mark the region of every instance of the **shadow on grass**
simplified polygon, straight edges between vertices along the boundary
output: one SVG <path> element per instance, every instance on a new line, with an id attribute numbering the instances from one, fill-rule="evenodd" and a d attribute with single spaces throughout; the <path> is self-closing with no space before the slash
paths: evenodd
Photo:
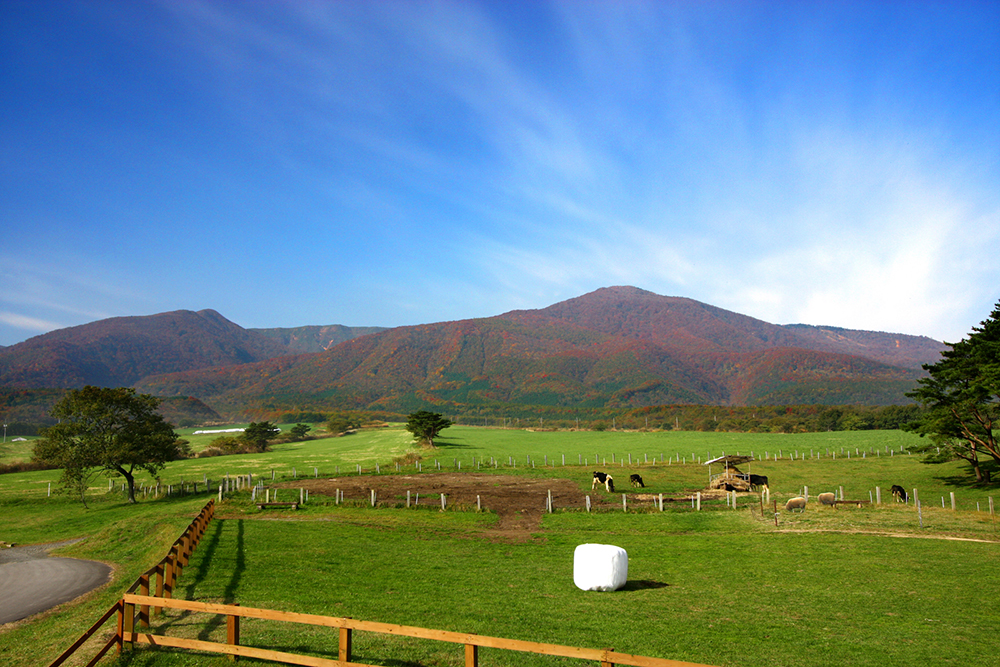
<path id="1" fill-rule="evenodd" d="M 987 483 L 980 483 L 976 481 L 974 474 L 970 468 L 965 474 L 945 475 L 934 476 L 934 479 L 946 485 L 960 488 L 981 489 L 985 490 L 994 489 L 1000 490 L 999 478 L 997 471 L 990 469 L 985 466 L 981 466 L 982 470 L 989 473 L 992 481 Z"/>
<path id="2" fill-rule="evenodd" d="M 234 604 L 236 595 L 242 575 L 245 570 L 244 541 L 244 522 L 241 518 L 237 523 L 236 558 L 232 574 L 223 592 L 223 604 Z M 215 615 L 198 634 L 199 640 L 208 640 L 214 630 L 226 625 L 227 617 L 223 615 Z"/>
<path id="3" fill-rule="evenodd" d="M 429 455 L 434 453 L 437 450 L 451 450 L 472 449 L 473 445 L 462 444 L 453 440 L 448 440 L 436 439 L 434 442 L 434 448 L 427 451 Z"/>
<path id="4" fill-rule="evenodd" d="M 178 587 L 177 593 L 183 591 L 182 599 L 193 599 L 193 594 L 198 584 L 204 581 L 207 576 L 208 565 L 214 555 L 221 537 L 222 523 L 214 520 L 200 542 L 197 553 L 200 558 L 202 565 L 197 571 L 195 577 L 182 588 Z M 161 622 L 157 624 L 157 629 L 166 634 L 167 630 L 177 624 L 183 624 L 193 613 L 185 609 L 175 617 L 166 618 L 159 616 Z M 181 577 L 185 574 L 182 570 Z"/>
<path id="5" fill-rule="evenodd" d="M 177 592 L 183 591 L 182 599 L 195 599 L 195 593 L 199 585 L 205 581 L 209 574 L 209 565 L 212 561 L 221 539 L 223 528 L 223 521 L 214 521 L 200 544 L 199 555 L 201 559 L 201 565 L 193 578 L 189 580 L 183 588 L 179 587 Z M 227 604 L 235 603 L 235 598 L 245 566 L 244 545 L 244 529 L 243 520 L 237 520 L 236 559 L 232 574 L 223 592 L 222 603 Z M 226 624 L 226 616 L 216 615 L 204 625 L 198 634 L 198 639 L 208 641 L 213 631 Z M 174 625 L 183 625 L 196 613 L 185 610 L 175 617 L 171 617 L 158 624 L 157 629 L 164 634 Z"/>
<path id="6" fill-rule="evenodd" d="M 222 528 L 222 521 L 216 521 L 211 524 L 211 530 L 207 535 L 209 539 L 201 541 L 198 551 L 202 565 L 198 570 L 196 576 L 191 580 L 187 584 L 184 588 L 184 599 L 193 599 L 193 594 L 196 589 L 206 578 L 208 574 L 208 566 L 212 561 L 221 538 Z"/>
<path id="7" fill-rule="evenodd" d="M 629 581 L 621 588 L 618 590 L 625 591 L 629 591 L 664 588 L 669 586 L 668 583 L 649 580 L 638 580 L 634 581 Z"/>

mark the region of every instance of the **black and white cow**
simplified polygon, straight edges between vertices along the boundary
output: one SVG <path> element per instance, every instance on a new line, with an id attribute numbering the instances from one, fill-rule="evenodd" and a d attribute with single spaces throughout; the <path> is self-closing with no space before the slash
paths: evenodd
<path id="1" fill-rule="evenodd" d="M 645 488 L 644 483 L 640 475 L 636 474 L 631 474 L 629 480 L 632 487 L 640 487 Z"/>
<path id="2" fill-rule="evenodd" d="M 898 485 L 892 485 L 891 490 L 891 495 L 895 498 L 897 502 L 902 502 L 906 503 L 908 498 L 906 491 L 904 488 Z"/>
<path id="3" fill-rule="evenodd" d="M 614 492 L 614 485 L 612 475 L 602 472 L 594 471 L 593 476 L 592 489 L 595 489 L 599 484 L 603 484 L 608 492 Z"/>

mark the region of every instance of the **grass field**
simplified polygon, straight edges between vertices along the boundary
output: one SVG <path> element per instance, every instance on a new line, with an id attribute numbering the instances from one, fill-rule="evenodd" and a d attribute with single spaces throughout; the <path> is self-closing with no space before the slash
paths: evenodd
<path id="1" fill-rule="evenodd" d="M 919 491 L 923 510 L 896 504 L 832 510 L 812 505 L 802 514 L 764 512 L 746 495 L 734 511 L 723 500 L 705 501 L 702 513 L 680 502 L 661 513 L 650 506 L 609 506 L 593 514 L 576 507 L 556 508 L 529 539 L 510 541 L 483 538 L 496 517 L 491 513 L 370 508 L 360 499 L 339 505 L 319 496 L 296 513 L 261 513 L 243 493 L 226 498 L 181 582 L 181 597 L 339 616 L 643 654 L 717 665 L 840 665 L 996 664 L 991 632 L 999 620 L 1000 535 L 987 509 L 992 490 L 973 487 L 959 464 L 925 465 L 903 451 L 917 439 L 905 433 L 876 431 L 789 435 L 679 433 L 545 432 L 453 427 L 433 452 L 422 452 L 422 471 L 494 470 L 505 474 L 572 479 L 588 492 L 595 458 L 618 479 L 640 471 L 651 493 L 680 496 L 705 487 L 709 470 L 696 460 L 737 452 L 762 457 L 750 469 L 770 477 L 772 497 L 781 501 L 808 486 L 810 495 L 843 487 L 846 498 L 868 499 L 870 491 L 897 483 Z M 63 553 L 115 564 L 115 581 L 81 601 L 0 631 L 0 651 L 11 666 L 46 664 L 108 607 L 140 572 L 156 562 L 210 496 L 203 494 L 144 500 L 130 508 L 100 483 L 90 492 L 90 510 L 62 495 L 46 495 L 59 471 L 0 475 L 0 540 L 29 543 L 88 537 Z M 162 484 L 249 473 L 293 487 L 298 476 L 358 475 L 395 474 L 395 463 L 415 451 L 406 432 L 396 427 L 344 437 L 281 445 L 266 454 L 178 461 L 162 472 Z M 617 544 L 629 553 L 629 586 L 615 593 L 584 593 L 572 584 L 573 549 L 585 542 Z M 354 640 L 356 661 L 386 665 L 462 665 L 460 647 L 359 633 Z M 336 633 L 313 628 L 244 620 L 243 643 L 335 658 Z M 218 639 L 226 630 L 218 617 L 168 613 L 159 622 L 173 634 Z M 166 651 L 136 650 L 120 660 L 121 664 L 158 666 L 220 664 L 227 659 Z M 481 665 L 585 664 L 483 649 Z M 955 492 L 958 511 L 950 511 L 950 493 Z"/>

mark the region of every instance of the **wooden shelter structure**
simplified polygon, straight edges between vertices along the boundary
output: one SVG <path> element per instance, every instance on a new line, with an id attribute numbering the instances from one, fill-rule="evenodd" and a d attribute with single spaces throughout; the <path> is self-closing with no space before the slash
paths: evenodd
<path id="1" fill-rule="evenodd" d="M 706 462 L 705 465 L 709 466 L 709 488 L 742 491 L 751 491 L 749 472 L 745 473 L 738 469 L 738 465 L 748 464 L 754 460 L 754 456 L 744 455 L 725 455 Z M 711 468 L 712 464 L 724 466 L 722 472 L 712 475 Z"/>

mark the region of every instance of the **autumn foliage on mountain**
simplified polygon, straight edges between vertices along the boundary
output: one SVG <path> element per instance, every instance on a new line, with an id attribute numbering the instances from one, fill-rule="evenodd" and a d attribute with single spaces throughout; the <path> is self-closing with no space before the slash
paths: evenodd
<path id="1" fill-rule="evenodd" d="M 84 325 L 57 330 L 0 350 L 0 386 L 32 388 L 77 388 L 88 384 L 98 386 L 128 386 L 149 375 L 218 366 L 228 366 L 258 361 L 289 354 L 288 348 L 280 342 L 245 330 L 212 310 L 178 311 L 149 316 L 111 318 Z"/>
<path id="2" fill-rule="evenodd" d="M 454 412 L 481 406 L 554 406 L 584 408 L 626 408 L 670 404 L 752 405 L 837 404 L 887 405 L 909 403 L 904 395 L 921 375 L 920 364 L 936 361 L 945 344 L 923 337 L 798 325 L 775 325 L 685 298 L 665 297 L 631 287 L 606 288 L 538 310 L 514 311 L 493 317 L 389 329 L 344 341 L 322 352 L 275 358 L 255 363 L 149 376 L 135 383 L 140 390 L 162 396 L 197 396 L 217 409 L 227 411 L 250 405 L 271 410 L 296 407 L 407 411 L 429 407 Z"/>

